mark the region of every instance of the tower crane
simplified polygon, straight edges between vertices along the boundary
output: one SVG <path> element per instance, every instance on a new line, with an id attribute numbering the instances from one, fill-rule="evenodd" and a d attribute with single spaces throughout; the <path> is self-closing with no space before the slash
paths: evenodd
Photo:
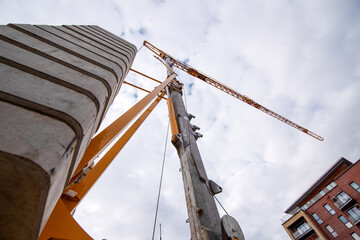
<path id="1" fill-rule="evenodd" d="M 244 236 L 238 222 L 228 214 L 220 218 L 215 201 L 215 195 L 222 192 L 222 188 L 207 176 L 196 141 L 202 135 L 196 131 L 200 128 L 190 123 L 194 116 L 188 113 L 182 99 L 182 84 L 178 81 L 172 68 L 176 67 L 197 78 L 291 126 L 313 137 L 318 140 L 323 141 L 322 137 L 306 129 L 263 106 L 246 96 L 241 94 L 173 57 L 144 40 L 144 46 L 151 50 L 168 69 L 168 75 L 166 80 L 161 82 L 139 73 L 161 84 L 151 91 L 144 90 L 149 93 L 121 116 L 92 139 L 88 145 L 70 180 L 64 189 L 39 237 L 39 240 L 55 239 L 92 239 L 72 217 L 77 206 L 116 156 L 122 149 L 143 122 L 166 94 L 172 135 L 172 142 L 176 149 L 180 159 L 188 214 L 192 239 L 203 240 L 223 240 L 227 239 L 238 240 L 243 240 Z M 104 151 L 108 150 L 95 165 L 94 160 Z M 109 147 L 112 142 L 116 143 Z"/>
<path id="2" fill-rule="evenodd" d="M 324 141 L 324 138 L 305 128 L 284 117 L 277 113 L 261 105 L 245 95 L 241 94 L 227 86 L 217 81 L 196 69 L 172 57 L 167 53 L 161 50 L 150 43 L 144 40 L 143 45 L 154 53 L 161 59 L 165 59 L 166 58 L 170 61 L 171 65 L 201 80 L 234 97 L 242 101 L 279 120 L 303 132 L 320 141 Z"/>

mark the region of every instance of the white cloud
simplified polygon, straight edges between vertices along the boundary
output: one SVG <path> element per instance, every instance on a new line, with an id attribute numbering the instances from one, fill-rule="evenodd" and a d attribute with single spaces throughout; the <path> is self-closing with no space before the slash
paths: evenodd
<path id="1" fill-rule="evenodd" d="M 12 22 L 50 24 L 96 24 L 118 35 L 124 34 L 124 38 L 140 47 L 143 40 L 147 40 L 179 59 L 189 58 L 189 64 L 277 112 L 321 135 L 326 139 L 320 142 L 209 86 L 184 74 L 180 74 L 181 79 L 188 86 L 193 81 L 191 92 L 186 99 L 189 112 L 197 117 L 192 121 L 200 127 L 204 137 L 198 141 L 208 176 L 222 186 L 224 190 L 218 197 L 227 209 L 239 222 L 247 239 L 287 239 L 287 233 L 282 229 L 280 220 L 284 210 L 326 170 L 339 158 L 343 156 L 354 162 L 360 157 L 359 105 L 360 79 L 360 30 L 359 3 L 354 1 L 208 1 L 206 5 L 201 1 L 32 1 L 0 1 L 0 23 L 5 24 Z M 135 239 L 150 238 L 151 234 L 167 123 L 166 103 L 162 101 L 130 141 L 77 209 L 76 218 L 95 239 Z M 189 227 L 185 222 L 187 217 L 179 161 L 173 147 L 169 144 L 158 223 L 162 223 L 163 239 L 190 239 Z M 104 123 L 108 124 L 136 102 L 135 93 L 141 98 L 144 94 L 124 84 Z M 166 77 L 166 69 L 143 48 L 136 57 L 133 67 L 160 80 Z M 127 80 L 151 90 L 156 85 L 130 72 Z"/>

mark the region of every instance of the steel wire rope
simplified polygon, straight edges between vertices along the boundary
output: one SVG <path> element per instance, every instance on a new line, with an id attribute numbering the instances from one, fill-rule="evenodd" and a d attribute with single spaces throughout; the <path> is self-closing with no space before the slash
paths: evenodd
<path id="1" fill-rule="evenodd" d="M 137 53 L 142 49 L 144 45 L 142 44 L 140 48 L 138 49 L 136 53 Z"/>
<path id="2" fill-rule="evenodd" d="M 212 194 L 212 191 L 207 184 L 205 184 L 210 194 L 213 195 L 213 196 L 217 202 L 226 214 L 227 215 L 229 215 L 225 208 L 224 207 L 215 195 Z"/>
<path id="3" fill-rule="evenodd" d="M 165 162 L 167 149 L 167 145 L 169 132 L 170 123 L 170 119 L 169 118 L 167 129 L 165 145 L 164 147 L 164 151 L 162 163 L 162 167 L 161 171 L 159 187 L 158 192 L 156 207 L 154 222 L 152 236 L 152 240 L 154 240 L 155 231 L 157 218 L 159 205 L 160 199 L 161 190 L 162 186 L 163 174 Z"/>

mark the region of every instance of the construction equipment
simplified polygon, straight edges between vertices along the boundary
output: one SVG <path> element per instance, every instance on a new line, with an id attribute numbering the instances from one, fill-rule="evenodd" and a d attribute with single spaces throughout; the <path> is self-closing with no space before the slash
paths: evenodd
<path id="1" fill-rule="evenodd" d="M 75 239 L 79 236 L 83 239 L 91 239 L 71 217 L 69 213 L 73 213 L 77 205 L 126 143 L 161 99 L 163 99 L 166 91 L 172 137 L 172 142 L 177 150 L 180 159 L 192 239 L 217 240 L 223 239 L 242 240 L 244 236 L 240 227 L 236 220 L 228 214 L 220 218 L 215 202 L 215 195 L 221 192 L 222 188 L 213 181 L 208 178 L 196 142 L 202 135 L 196 131 L 200 128 L 189 123 L 194 116 L 186 111 L 182 98 L 182 83 L 178 81 L 172 67 L 175 67 L 225 92 L 307 134 L 321 141 L 323 138 L 263 106 L 246 96 L 241 94 L 173 57 L 144 40 L 144 45 L 151 50 L 166 67 L 168 71 L 167 80 L 163 82 L 151 92 L 129 83 L 129 85 L 148 92 L 146 96 L 108 127 L 92 139 L 69 183 L 65 189 L 39 239 L 47 239 L 54 236 L 69 239 Z M 94 167 L 94 159 L 121 133 L 125 126 L 131 122 L 157 95 L 157 98 L 149 107 L 129 128 L 123 135 L 98 162 Z M 159 83 L 159 81 L 137 71 L 133 71 Z"/>
<path id="2" fill-rule="evenodd" d="M 142 44 L 145 46 L 157 55 L 161 60 L 166 58 L 170 61 L 171 65 L 209 84 L 230 95 L 250 105 L 271 116 L 299 130 L 313 137 L 318 140 L 323 141 L 324 138 L 295 123 L 284 117 L 267 108 L 256 102 L 252 99 L 246 96 L 239 93 L 223 84 L 204 74 L 192 67 L 185 63 L 175 59 L 165 52 L 156 47 L 150 43 L 146 41 Z"/>
<path id="3" fill-rule="evenodd" d="M 243 240 L 244 238 L 241 228 L 234 218 L 227 215 L 220 218 L 215 201 L 215 195 L 222 192 L 222 188 L 213 181 L 208 178 L 206 172 L 196 141 L 202 135 L 196 131 L 200 128 L 190 123 L 191 119 L 195 117 L 187 112 L 182 97 L 182 84 L 174 80 L 167 88 L 168 103 L 169 109 L 170 121 L 172 132 L 172 142 L 176 149 L 179 156 L 184 187 L 191 234 L 192 239 L 205 240 L 221 240 L 219 239 Z M 168 75 L 173 74 L 172 65 L 168 57 L 164 56 L 164 62 L 168 70 Z"/>
<path id="4" fill-rule="evenodd" d="M 277 114 L 209 77 L 192 67 L 174 58 L 145 41 L 144 45 L 149 48 L 168 69 L 168 77 L 162 82 L 131 69 L 136 72 L 160 84 L 155 89 L 149 91 L 124 80 L 138 51 L 134 45 L 97 26 L 58 26 L 11 24 L 0 28 L 0 34 L 2 50 L 0 56 L 2 80 L 0 98 L 2 110 L 2 123 L 0 161 L 2 168 L 0 191 L 5 198 L 0 199 L 3 207 L 0 213 L 0 231 L 3 238 L 10 239 L 85 239 L 92 239 L 78 224 L 72 216 L 77 206 L 111 162 L 162 99 L 167 99 L 172 135 L 172 141 L 179 155 L 182 171 L 192 239 L 225 239 L 240 240 L 244 238 L 240 227 L 236 220 L 228 214 L 220 218 L 215 202 L 215 195 L 222 192 L 222 188 L 207 176 L 196 141 L 203 136 L 196 131 L 200 128 L 189 122 L 194 116 L 187 112 L 182 99 L 183 89 L 172 68 L 176 67 L 294 127 L 322 141 L 323 138 Z M 93 137 L 114 98 L 123 83 L 147 92 L 147 95 L 101 132 Z"/>

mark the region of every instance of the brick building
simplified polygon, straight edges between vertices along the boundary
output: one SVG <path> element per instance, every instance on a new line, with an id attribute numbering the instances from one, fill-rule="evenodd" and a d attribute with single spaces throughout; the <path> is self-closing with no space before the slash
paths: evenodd
<path id="1" fill-rule="evenodd" d="M 330 239 L 353 240 L 351 239 L 360 240 L 360 160 L 353 164 L 344 158 L 341 158 L 327 171 L 285 211 L 288 215 L 282 219 L 284 228 L 287 232 L 291 239 L 300 240 Z"/>

